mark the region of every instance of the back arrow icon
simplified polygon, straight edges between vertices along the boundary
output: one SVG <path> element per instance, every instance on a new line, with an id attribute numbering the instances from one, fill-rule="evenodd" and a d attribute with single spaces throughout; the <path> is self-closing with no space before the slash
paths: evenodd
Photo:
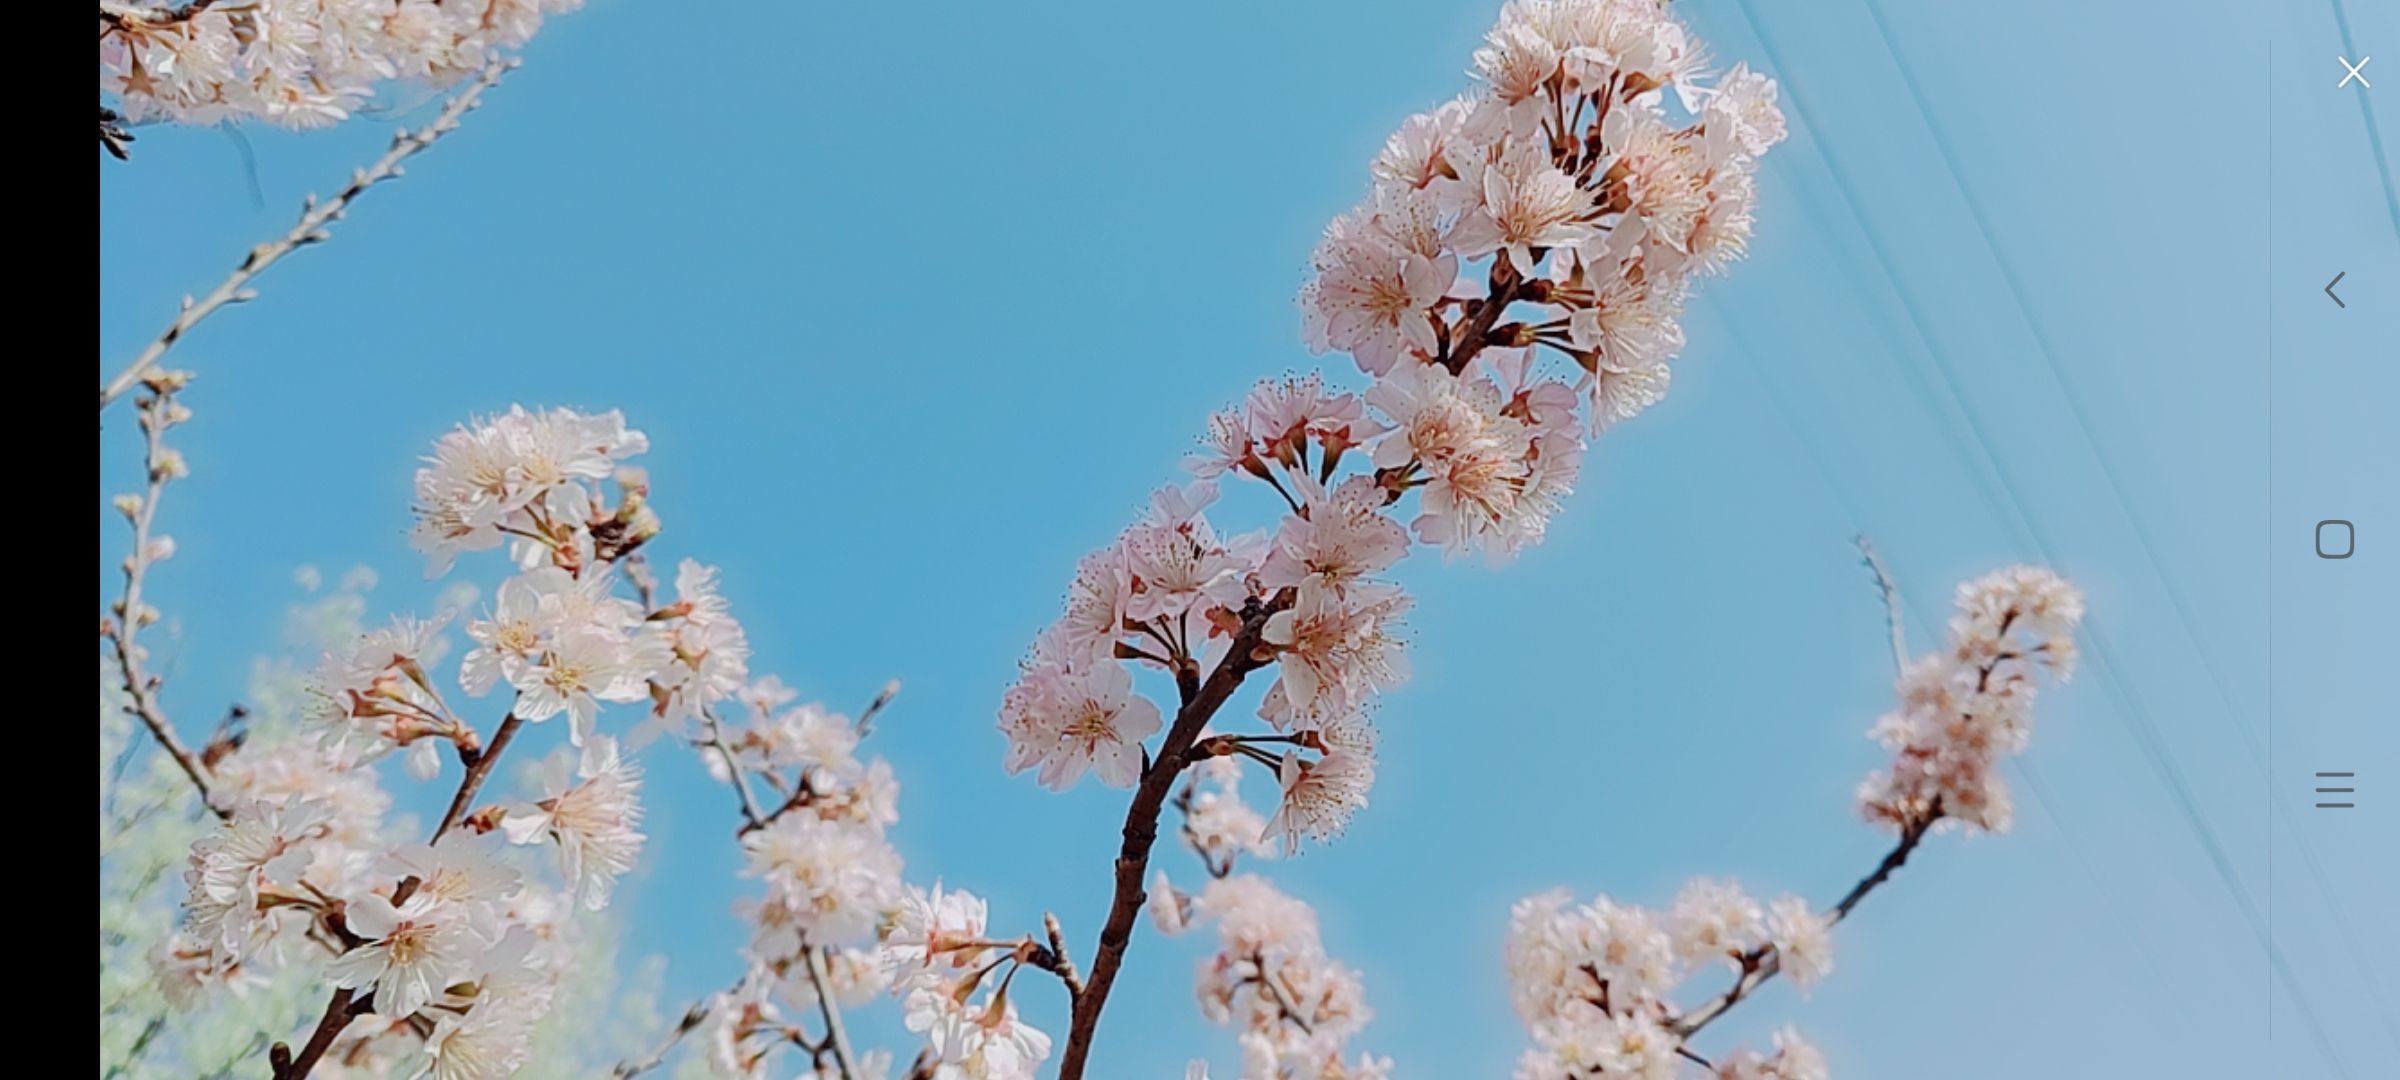
<path id="1" fill-rule="evenodd" d="M 2346 276 L 2346 272 L 2337 272 L 2336 276 L 2325 286 L 2324 291 L 2339 307 L 2346 309 L 2346 305 L 2332 289 Z"/>

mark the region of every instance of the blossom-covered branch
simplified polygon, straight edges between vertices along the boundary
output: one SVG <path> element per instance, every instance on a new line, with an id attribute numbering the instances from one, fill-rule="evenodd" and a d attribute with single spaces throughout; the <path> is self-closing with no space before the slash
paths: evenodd
<path id="1" fill-rule="evenodd" d="M 1239 796 L 1245 756 L 1258 752 L 1255 743 L 1234 736 L 1204 738 L 1198 753 L 1204 756 L 1174 801 L 1181 818 L 1180 840 L 1199 860 L 1208 880 L 1196 895 L 1177 888 L 1162 869 L 1153 880 L 1147 906 L 1153 923 L 1164 935 L 1178 935 L 1212 918 L 1219 924 L 1219 950 L 1198 969 L 1195 991 L 1206 1019 L 1236 1027 L 1246 1077 L 1307 1078 L 1314 1080 L 1387 1080 L 1392 1060 L 1364 1055 L 1345 1059 L 1347 1044 L 1371 1019 L 1361 973 L 1329 957 L 1323 946 L 1315 911 L 1256 874 L 1235 874 L 1240 857 L 1274 858 L 1280 848 L 1268 838 L 1265 820 Z M 1195 1062 L 1191 1076 L 1205 1077 L 1205 1066 Z"/>
<path id="2" fill-rule="evenodd" d="M 1520 1060 L 1519 1080 L 1670 1076 L 1680 1060 L 1710 1061 L 1690 1048 L 1689 1039 L 1778 975 L 1789 976 L 1805 993 L 1833 970 L 1831 931 L 1895 874 L 1930 835 L 1946 827 L 2002 832 L 2010 823 L 2000 761 L 2026 747 L 2038 672 L 2070 675 L 2083 600 L 2073 588 L 2048 570 L 2007 569 L 1960 587 L 1948 648 L 1910 664 L 1898 679 L 1899 709 L 1879 720 L 1872 733 L 1894 751 L 1894 765 L 1862 785 L 1859 803 L 1868 820 L 1894 830 L 1895 844 L 1870 872 L 1822 912 L 1795 895 L 1762 906 L 1730 882 L 1703 879 L 1689 884 L 1666 912 L 1656 913 L 1602 896 L 1587 905 L 1573 905 L 1563 891 L 1527 899 L 1514 910 L 1506 955 L 1514 1001 L 1536 1044 Z M 1823 1080 L 1829 1073 L 1820 1053 L 1787 1028 L 1776 1035 L 1771 1055 L 1741 1049 L 1711 1065 L 1720 1080 Z M 1729 988 L 1686 1010 L 1673 1000 L 1680 983 L 1722 963 L 1735 977 Z"/>
<path id="3" fill-rule="evenodd" d="M 1481 84 L 1455 101 L 1409 119 L 1373 163 L 1369 197 L 1326 230 L 1301 297 L 1304 338 L 1315 351 L 1347 350 L 1372 383 L 1362 396 L 1337 390 L 1316 373 L 1262 383 L 1241 406 L 1211 419 L 1192 487 L 1160 490 L 1147 515 L 1079 565 L 1063 617 L 1037 639 L 1000 711 L 1010 771 L 1034 769 L 1045 786 L 1068 787 L 1086 773 L 1133 792 L 1114 866 L 1112 899 L 1062 1057 L 1061 1080 L 1080 1080 L 1111 987 L 1128 947 L 1160 814 L 1195 742 L 1252 671 L 1276 669 L 1257 712 L 1281 752 L 1252 741 L 1236 758 L 1273 769 L 1284 796 L 1271 824 L 1288 845 L 1333 836 L 1365 802 L 1375 774 L 1371 700 L 1406 675 L 1399 626 L 1412 601 L 1384 576 L 1417 542 L 1502 563 L 1544 536 L 1549 519 L 1576 485 L 1587 439 L 1661 400 L 1682 335 L 1676 323 L 1692 281 L 1738 260 L 1748 244 L 1757 160 L 1785 134 L 1773 82 L 1740 66 L 1712 82 L 1697 45 L 1657 0 L 1530 0 L 1509 5 L 1474 61 Z M 1271 532 L 1221 537 L 1205 515 L 1226 476 L 1262 482 L 1288 510 Z M 1178 688 L 1173 724 L 1133 691 L 1128 665 L 1163 670 Z"/>
<path id="4" fill-rule="evenodd" d="M 443 571 L 456 553 L 508 545 L 522 573 L 503 584 L 496 616 L 469 627 L 479 646 L 459 663 L 459 683 L 472 695 L 509 682 L 511 707 L 487 741 L 455 713 L 432 674 L 444 651 L 439 621 L 399 620 L 324 658 L 305 719 L 317 735 L 260 760 L 236 753 L 217 774 L 229 790 L 227 820 L 192 849 L 183 929 L 169 955 L 185 981 L 239 985 L 257 965 L 305 962 L 280 943 L 309 939 L 334 956 L 323 976 L 335 989 L 302 1047 L 275 1044 L 268 1055 L 280 1080 L 307 1076 L 320 1063 L 417 1055 L 440 1077 L 503 1076 L 525 1060 L 531 1027 L 550 1002 L 570 953 L 561 918 L 575 908 L 599 910 L 641 846 L 638 774 L 594 724 L 600 702 L 641 701 L 686 685 L 689 675 L 660 632 L 643 628 L 640 611 L 607 597 L 611 563 L 658 532 L 639 473 L 617 464 L 647 445 L 615 415 L 519 411 L 446 435 L 417 477 L 417 539 Z M 367 763 L 397 749 L 420 780 L 439 772 L 441 745 L 454 749 L 463 771 L 445 814 L 424 843 L 384 840 L 384 798 Z M 548 796 L 532 802 L 472 809 L 502 755 L 528 725 L 566 714 L 581 762 L 553 756 Z M 503 857 L 513 845 L 554 845 L 560 887 L 545 888 Z M 612 504 L 601 484 L 614 476 L 618 495 Z"/>
<path id="5" fill-rule="evenodd" d="M 376 185 L 402 175 L 402 162 L 426 149 L 457 128 L 462 118 L 477 106 L 482 95 L 518 64 L 516 60 L 495 56 L 482 64 L 478 76 L 450 99 L 431 122 L 415 131 L 399 130 L 383 155 L 354 173 L 349 183 L 332 198 L 321 202 L 313 195 L 305 201 L 303 211 L 291 230 L 251 249 L 234 271 L 208 293 L 196 299 L 187 297 L 174 319 L 128 366 L 100 387 L 99 406 L 102 411 L 146 376 L 172 347 L 203 320 L 227 305 L 249 301 L 256 295 L 249 287 L 254 279 L 290 253 L 331 239 L 330 228 L 362 194 Z"/>
<path id="6" fill-rule="evenodd" d="M 754 833 L 772 828 L 796 811 L 819 813 L 835 807 L 834 823 L 878 827 L 885 823 L 871 809 L 863 819 L 855 811 L 895 792 L 865 793 L 869 803 L 851 801 L 862 793 L 857 783 L 888 784 L 888 769 L 871 781 L 849 751 L 866 732 L 872 718 L 898 693 L 898 682 L 889 683 L 855 724 L 813 705 L 776 716 L 792 696 L 771 676 L 742 688 L 736 695 L 754 719 L 741 727 L 737 745 L 713 709 L 701 709 L 703 736 L 695 742 L 709 770 L 735 790 L 743 822 L 735 834 L 746 841 Z M 849 1042 L 838 995 L 858 988 L 838 985 L 828 957 L 845 958 L 854 981 L 863 968 L 857 956 L 845 956 L 803 934 L 785 940 L 781 935 L 760 939 L 791 947 L 753 950 L 748 973 L 733 989 L 692 1007 L 686 1017 L 720 1017 L 714 1045 L 714 1065 L 734 1075 L 748 1075 L 763 1067 L 772 1048 L 785 1041 L 809 1051 L 814 1070 L 828 1057 L 841 1080 L 861 1080 L 858 1057 Z M 805 984 L 792 987 L 817 1007 L 824 1035 L 813 1040 L 796 1026 L 785 1025 L 767 1002 L 767 986 L 793 981 L 794 971 Z M 764 811 L 750 789 L 754 773 L 773 791 L 789 793 L 774 811 Z M 619 1066 L 619 1076 L 636 1075 L 641 1069 L 630 1063 Z M 888 865 L 896 872 L 896 855 Z"/>
<path id="7" fill-rule="evenodd" d="M 432 0 L 243 0 L 240 4 L 193 0 L 173 4 L 101 0 L 99 54 L 102 93 L 115 98 L 112 113 L 129 123 L 216 124 L 254 118 L 293 128 L 322 128 L 346 119 L 373 100 L 379 85 L 396 79 L 440 87 L 466 79 L 532 39 L 548 13 L 579 9 L 583 0 L 479 0 L 473 4 Z"/>
<path id="8" fill-rule="evenodd" d="M 145 438 L 144 466 L 146 481 L 143 492 L 118 495 L 113 505 L 130 522 L 133 544 L 122 565 L 124 588 L 112 606 L 113 618 L 101 619 L 100 634 L 109 642 L 126 698 L 126 711 L 136 717 L 197 789 L 204 805 L 221 818 L 229 814 L 212 789 L 211 768 L 203 756 L 184 743 L 159 700 L 160 680 L 146 670 L 147 651 L 137 641 L 140 630 L 157 622 L 161 615 L 143 596 L 149 568 L 174 553 L 173 539 L 155 531 L 157 508 L 167 484 L 188 475 L 188 466 L 180 453 L 166 444 L 166 432 L 189 419 L 190 410 L 174 399 L 191 375 L 180 371 L 160 371 L 143 380 L 146 393 L 137 404 L 138 422 Z"/>

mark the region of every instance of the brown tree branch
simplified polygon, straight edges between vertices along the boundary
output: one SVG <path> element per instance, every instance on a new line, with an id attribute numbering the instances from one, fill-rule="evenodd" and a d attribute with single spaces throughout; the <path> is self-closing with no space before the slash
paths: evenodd
<path id="1" fill-rule="evenodd" d="M 514 58 L 497 57 L 485 65 L 478 77 L 453 97 L 431 123 L 413 132 L 404 129 L 396 133 L 387 151 L 373 163 L 355 172 L 348 185 L 324 203 L 310 195 L 295 226 L 283 235 L 254 247 L 228 277 L 199 299 L 187 298 L 174 319 L 127 367 L 101 387 L 98 400 L 102 411 L 136 384 L 189 330 L 221 308 L 253 298 L 249 283 L 289 253 L 330 239 L 329 228 L 359 196 L 379 183 L 402 176 L 402 163 L 456 129 L 464 115 L 476 107 L 482 94 L 519 63 Z"/>
<path id="2" fill-rule="evenodd" d="M 139 630 L 154 618 L 143 600 L 145 578 L 154 561 L 153 532 L 157 507 L 165 486 L 181 470 L 164 443 L 164 431 L 176 422 L 173 391 L 179 379 L 154 382 L 152 391 L 139 402 L 140 423 L 145 435 L 146 484 L 138 505 L 130 511 L 134 547 L 123 565 L 124 589 L 113 606 L 115 619 L 102 619 L 101 633 L 109 642 L 128 702 L 124 710 L 139 719 L 162 749 L 173 759 L 199 792 L 204 805 L 221 819 L 230 816 L 230 809 L 218 804 L 209 765 L 180 738 L 158 698 L 160 679 L 144 670 L 144 654 L 137 640 Z"/>
<path id="3" fill-rule="evenodd" d="M 1264 626 L 1269 616 L 1293 603 L 1288 589 L 1269 602 L 1252 601 L 1243 613 L 1242 623 L 1223 659 L 1181 707 L 1158 752 L 1144 772 L 1128 810 L 1119 854 L 1114 863 L 1114 895 L 1084 987 L 1076 993 L 1069 1036 L 1062 1058 L 1058 1080 L 1081 1080 L 1102 1009 L 1124 958 L 1136 919 L 1147 897 L 1143 887 L 1150 852 L 1156 841 L 1159 816 L 1201 730 L 1251 672 L 1271 662 L 1260 655 Z"/>
<path id="4" fill-rule="evenodd" d="M 432 835 L 432 840 L 437 841 L 462 820 L 501 755 L 524 722 L 513 708 L 504 718 L 488 745 L 474 754 L 468 762 L 465 774 L 441 821 Z"/>
<path id="5" fill-rule="evenodd" d="M 338 989 L 333 994 L 322 1016 L 302 1050 L 295 1057 L 286 1044 L 277 1043 L 269 1050 L 274 1080 L 296 1080 L 307 1075 L 331 1048 L 334 1042 L 356 1013 L 365 1009 L 365 1005 L 354 1000 L 354 992 L 349 989 Z"/>
<path id="6" fill-rule="evenodd" d="M 1741 957 L 1742 972 L 1732 987 L 1703 1005 L 1674 1019 L 1668 1026 L 1669 1032 L 1686 1040 L 1758 990 L 1780 971 L 1780 956 L 1771 944 L 1751 950 Z M 1868 895 L 1887 882 L 1901 868 L 1943 815 L 1938 803 L 1923 822 L 1915 822 L 1903 829 L 1896 846 L 1825 915 L 1828 928 L 1840 924 Z"/>

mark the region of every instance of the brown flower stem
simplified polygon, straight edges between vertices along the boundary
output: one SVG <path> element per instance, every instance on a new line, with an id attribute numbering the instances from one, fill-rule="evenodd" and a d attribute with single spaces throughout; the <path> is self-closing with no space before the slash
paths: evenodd
<path id="1" fill-rule="evenodd" d="M 1049 971 L 1058 977 L 1067 991 L 1071 1009 L 1084 992 L 1084 981 L 1071 959 L 1067 949 L 1061 924 L 1054 913 L 1044 913 L 1043 922 L 1048 942 L 1047 954 L 1038 954 L 1030 963 Z"/>
<path id="2" fill-rule="evenodd" d="M 475 756 L 467 768 L 460 785 L 431 839 L 437 841 L 464 818 L 468 808 L 488 777 L 498 759 L 524 721 L 513 709 L 503 720 L 487 747 Z"/>
<path id="3" fill-rule="evenodd" d="M 1741 957 L 1743 972 L 1732 987 L 1695 1010 L 1678 1017 L 1667 1026 L 1679 1038 L 1688 1039 L 1755 992 L 1780 971 L 1780 958 L 1772 944 L 1755 949 Z M 1842 922 L 1868 895 L 1887 882 L 1898 871 L 1941 818 L 1939 806 L 1927 818 L 1904 828 L 1895 847 L 1886 854 L 1871 873 L 1859 881 L 1825 916 L 1829 928 Z"/>
<path id="4" fill-rule="evenodd" d="M 1142 887 L 1162 810 L 1200 732 L 1250 672 L 1270 662 L 1259 655 L 1266 618 L 1293 602 L 1288 590 L 1268 603 L 1252 602 L 1223 660 L 1186 698 L 1157 753 L 1139 782 L 1122 829 L 1122 844 L 1114 865 L 1114 895 L 1084 987 L 1075 996 L 1070 1034 L 1062 1056 L 1058 1080 L 1081 1080 L 1098 1022 L 1128 946 L 1135 920 L 1147 897 Z"/>
<path id="5" fill-rule="evenodd" d="M 308 1041 L 296 1056 L 291 1055 L 287 1046 L 279 1042 L 270 1052 L 271 1060 L 275 1062 L 273 1080 L 296 1080 L 306 1076 L 330 1049 L 333 1043 L 355 1014 L 353 990 L 341 989 L 334 992 L 323 1015 Z"/>
<path id="6" fill-rule="evenodd" d="M 311 195 L 294 227 L 284 234 L 254 247 L 232 273 L 203 297 L 187 298 L 173 320 L 128 366 L 99 389 L 99 406 L 103 412 L 157 364 L 167 351 L 200 322 L 222 308 L 251 299 L 250 282 L 287 255 L 330 238 L 329 228 L 368 189 L 401 175 L 401 164 L 456 129 L 464 115 L 476 107 L 481 95 L 519 63 L 513 58 L 495 58 L 484 66 L 480 75 L 450 100 L 434 120 L 421 129 L 398 132 L 383 156 L 356 172 L 349 183 L 331 199 L 320 202 Z"/>
<path id="7" fill-rule="evenodd" d="M 1473 311 L 1458 324 L 1456 338 L 1450 342 L 1439 362 L 1454 375 L 1460 374 L 1489 342 L 1491 332 L 1507 308 L 1520 299 L 1525 299 L 1524 286 L 1504 253 L 1495 256 L 1490 272 L 1487 297 L 1470 302 Z"/>
<path id="8" fill-rule="evenodd" d="M 731 782 L 737 794 L 744 822 L 741 832 L 746 833 L 763 826 L 766 820 L 761 812 L 749 786 L 748 773 L 725 740 L 721 723 L 712 710 L 703 708 L 701 712 L 708 745 L 714 749 L 730 775 Z"/>

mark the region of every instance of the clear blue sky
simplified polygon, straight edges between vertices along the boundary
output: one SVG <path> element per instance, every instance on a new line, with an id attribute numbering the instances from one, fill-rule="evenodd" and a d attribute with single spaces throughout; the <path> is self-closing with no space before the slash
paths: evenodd
<path id="1" fill-rule="evenodd" d="M 1849 795 L 1879 754 L 1861 733 L 1891 696 L 1881 617 L 1849 539 L 1870 532 L 1903 578 L 1921 651 L 1955 581 L 2012 560 L 2053 562 L 2091 593 L 2088 669 L 2043 706 L 2011 836 L 1937 841 L 1840 933 L 1839 971 L 1807 1002 L 1778 987 L 1706 1041 L 1799 1023 L 1851 1078 L 2381 1077 L 2400 1054 L 2388 919 L 2400 906 L 2400 690 L 2385 676 L 2399 586 L 2400 218 L 2375 143 L 2400 151 L 2400 8 L 2356 0 L 2144 6 L 2041 0 L 1978 10 L 1884 0 L 1682 2 L 1720 58 L 1782 78 L 1794 134 L 1765 167 L 1756 256 L 1696 303 L 1674 397 L 1601 443 L 1549 542 L 1505 571 L 1414 560 L 1416 681 L 1384 700 L 1385 763 L 1372 805 L 1346 837 L 1273 872 L 1323 913 L 1330 948 L 1366 971 L 1379 1018 L 1361 1041 L 1418 1077 L 1501 1076 L 1522 1043 L 1497 967 L 1507 903 L 1553 884 L 1659 904 L 1697 873 L 1831 899 L 1881 853 Z M 520 402 L 622 407 L 649 434 L 666 553 L 718 562 L 767 670 L 848 711 L 895 675 L 909 686 L 875 743 L 900 769 L 909 874 L 985 892 L 1003 928 L 1056 908 L 1088 955 L 1125 796 L 1090 785 L 1060 796 L 999 772 L 998 696 L 1083 552 L 1106 539 L 1174 469 L 1210 411 L 1263 376 L 1309 366 L 1292 300 L 1318 229 L 1364 191 L 1366 160 L 1401 118 L 1458 90 L 1489 0 L 700 6 L 604 0 L 551 26 L 468 126 L 174 355 L 203 374 L 184 444 L 198 472 L 165 512 L 182 550 L 154 582 L 181 635 L 160 645 L 181 716 L 213 716 L 277 639 L 295 565 L 381 567 L 391 610 L 430 605 L 404 537 L 410 468 L 430 438 L 463 416 Z M 379 121 L 303 137 L 251 130 L 258 202 L 238 143 L 218 132 L 153 130 L 101 175 L 100 367 L 113 371 L 173 310 L 383 142 Z M 690 757 L 652 749 L 652 849 L 626 897 L 637 951 L 669 954 L 676 1000 L 727 982 L 740 938 L 728 804 Z M 1190 1004 L 1198 942 L 1143 930 L 1095 1059 L 1099 1076 L 1172 1077 L 1189 1057 L 1236 1058 Z M 2390 89 L 2335 91 L 2336 55 L 2383 50 Z M 101 430 L 102 493 L 132 482 L 128 413 Z M 2316 769 L 2362 773 L 2359 810 L 2309 810 Z M 2316 560 L 2309 531 L 2320 517 L 2358 522 L 2358 558 Z M 1036 988 L 1031 1014 L 1063 1033 L 1061 1003 Z M 101 507 L 103 588 L 122 540 Z M 2346 311 L 2318 291 L 2340 269 Z"/>

